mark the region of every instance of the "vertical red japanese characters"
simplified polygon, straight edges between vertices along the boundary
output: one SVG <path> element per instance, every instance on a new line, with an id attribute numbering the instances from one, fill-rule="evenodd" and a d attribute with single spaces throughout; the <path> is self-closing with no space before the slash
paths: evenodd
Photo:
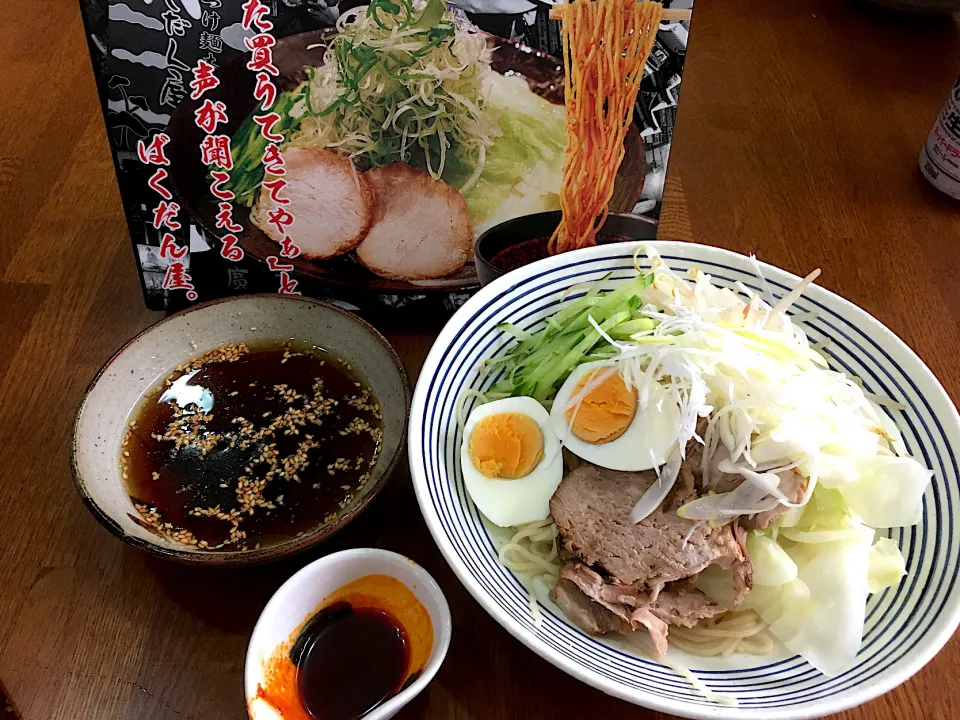
<path id="1" fill-rule="evenodd" d="M 170 162 L 165 153 L 165 147 L 171 138 L 166 133 L 156 133 L 148 144 L 143 140 L 138 141 L 137 149 L 139 160 L 145 164 L 157 166 L 147 185 L 160 196 L 160 200 L 153 213 L 152 225 L 161 234 L 160 257 L 169 262 L 162 285 L 166 291 L 185 290 L 187 300 L 194 301 L 198 296 L 184 261 L 189 249 L 177 244 L 175 236 L 170 231 L 178 231 L 182 226 L 177 219 L 180 209 L 179 204 L 172 202 L 173 196 L 163 183 L 168 178 L 168 173 L 164 166 L 169 166 Z"/>
<path id="2" fill-rule="evenodd" d="M 262 185 L 269 193 L 275 209 L 268 213 L 268 222 L 274 226 L 282 237 L 281 248 L 277 256 L 268 256 L 267 261 L 268 268 L 280 275 L 279 293 L 284 294 L 301 294 L 296 290 L 298 282 L 292 278 L 293 264 L 288 261 L 300 256 L 301 250 L 287 234 L 287 230 L 296 221 L 293 215 L 285 206 L 290 202 L 282 193 L 286 186 L 284 161 L 278 147 L 285 137 L 274 129 L 281 119 L 278 113 L 270 111 L 278 94 L 273 79 L 280 74 L 273 62 L 273 51 L 276 41 L 271 32 L 274 23 L 266 19 L 270 9 L 259 0 L 248 0 L 242 6 L 243 12 L 242 27 L 247 30 L 255 30 L 257 34 L 243 41 L 251 54 L 246 67 L 257 75 L 254 96 L 258 103 L 259 113 L 254 115 L 253 120 L 260 128 L 261 134 L 269 143 L 262 157 L 265 171 L 265 179 Z"/>
<path id="3" fill-rule="evenodd" d="M 210 169 L 210 192 L 218 200 L 218 212 L 216 218 L 216 229 L 222 229 L 225 233 L 221 239 L 220 255 L 228 261 L 237 262 L 245 258 L 235 233 L 243 229 L 233 218 L 233 192 L 223 187 L 229 178 L 228 172 L 232 167 L 230 137 L 225 134 L 217 134 L 218 125 L 230 122 L 224 102 L 205 98 L 194 114 L 195 125 L 206 134 L 200 146 L 201 159 L 204 165 Z M 219 86 L 220 82 L 216 75 L 216 68 L 201 58 L 193 72 L 193 80 L 190 84 L 192 100 L 199 100 L 209 91 Z"/>

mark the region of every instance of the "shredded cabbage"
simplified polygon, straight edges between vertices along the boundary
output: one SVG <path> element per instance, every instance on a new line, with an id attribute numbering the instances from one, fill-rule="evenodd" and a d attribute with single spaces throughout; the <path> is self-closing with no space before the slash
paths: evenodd
<path id="1" fill-rule="evenodd" d="M 740 607 L 755 610 L 768 624 L 772 633 L 791 650 L 801 655 L 824 674 L 832 675 L 845 671 L 854 663 L 862 638 L 866 596 L 898 584 L 905 574 L 905 562 L 896 543 L 885 536 L 874 541 L 875 532 L 854 514 L 838 491 L 818 486 L 807 505 L 784 515 L 780 523 L 766 530 L 751 533 L 746 546 L 754 565 L 754 588 L 739 603 Z M 712 566 L 697 579 L 697 586 L 715 600 L 737 606 L 729 572 Z"/>
<path id="2" fill-rule="evenodd" d="M 762 534 L 754 533 L 747 539 L 747 549 L 753 564 L 753 581 L 755 585 L 766 586 L 776 586 L 783 585 L 795 579 L 798 574 L 798 567 L 788 553 L 773 540 Z"/>
<path id="3" fill-rule="evenodd" d="M 899 583 L 906 573 L 905 562 L 897 544 L 891 538 L 879 538 L 873 545 L 869 558 L 868 581 L 868 588 L 870 593 L 878 593 Z"/>
<path id="4" fill-rule="evenodd" d="M 874 531 L 850 518 L 842 536 L 830 537 L 825 534 L 817 541 L 815 532 L 806 536 L 803 542 L 790 543 L 781 539 L 778 543 L 797 566 L 797 579 L 778 586 L 768 587 L 769 594 L 752 592 L 744 598 L 743 605 L 757 611 L 770 626 L 770 631 L 791 650 L 799 654 L 824 674 L 833 675 L 844 671 L 853 665 L 862 640 L 866 598 L 869 592 L 868 570 Z"/>
<path id="5" fill-rule="evenodd" d="M 566 143 L 565 108 L 549 102 L 532 92 L 523 78 L 491 72 L 486 78 L 487 108 L 497 119 L 499 134 L 487 149 L 482 169 L 475 183 L 463 191 L 474 226 L 475 235 L 512 217 L 559 209 L 559 196 Z M 443 179 L 453 186 L 462 188 L 475 169 L 461 162 L 458 158 L 449 164 Z"/>
<path id="6" fill-rule="evenodd" d="M 921 520 L 923 491 L 929 483 L 932 474 L 911 458 L 882 455 L 854 458 L 845 473 L 834 472 L 828 479 L 820 479 L 824 487 L 836 487 L 848 507 L 868 525 L 877 528 L 897 527 L 917 524 Z"/>
<path id="7" fill-rule="evenodd" d="M 802 656 L 823 674 L 834 675 L 849 669 L 855 661 L 862 639 L 867 594 L 901 579 L 893 568 L 900 556 L 898 547 L 883 544 L 878 551 L 887 553 L 882 562 L 872 562 L 874 531 L 836 505 L 836 497 L 820 497 L 830 491 L 818 487 L 804 512 L 799 531 L 780 529 L 776 541 L 770 539 L 774 531 L 752 533 L 747 545 L 754 567 L 754 588 L 739 602 L 734 596 L 729 572 L 714 566 L 701 573 L 696 583 L 707 595 L 729 606 L 755 610 L 769 626 L 770 632 L 789 649 Z M 874 565 L 876 582 L 870 583 L 870 567 Z"/>

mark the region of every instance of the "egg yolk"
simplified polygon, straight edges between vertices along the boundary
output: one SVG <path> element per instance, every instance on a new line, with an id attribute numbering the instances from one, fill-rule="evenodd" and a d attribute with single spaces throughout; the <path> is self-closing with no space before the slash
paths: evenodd
<path id="1" fill-rule="evenodd" d="M 544 443 L 542 431 L 535 421 L 521 413 L 502 413 L 485 417 L 477 423 L 471 435 L 468 448 L 470 457 L 475 467 L 484 475 L 491 478 L 514 479 L 525 477 L 534 469 L 543 457 Z"/>
<path id="2" fill-rule="evenodd" d="M 636 415 L 638 400 L 635 392 L 628 389 L 620 373 L 612 372 L 599 382 L 591 383 L 590 389 L 577 407 L 576 403 L 566 411 L 568 423 L 572 421 L 571 430 L 576 437 L 591 444 L 602 444 L 615 440 L 624 434 Z M 571 400 L 578 397 L 588 383 L 595 377 L 596 373 L 589 373 L 577 384 L 571 396 Z"/>

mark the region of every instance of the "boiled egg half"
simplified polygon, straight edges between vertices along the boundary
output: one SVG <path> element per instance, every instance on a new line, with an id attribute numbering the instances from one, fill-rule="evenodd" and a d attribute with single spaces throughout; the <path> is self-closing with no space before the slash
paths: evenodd
<path id="1" fill-rule="evenodd" d="M 680 411 L 675 401 L 658 382 L 651 385 L 646 406 L 641 408 L 637 388 L 629 388 L 616 366 L 603 361 L 579 365 L 565 381 L 557 393 L 551 412 L 551 423 L 554 431 L 567 449 L 582 459 L 604 468 L 621 471 L 643 471 L 662 465 L 675 443 L 680 420 Z"/>
<path id="2" fill-rule="evenodd" d="M 544 519 L 549 515 L 549 500 L 562 480 L 562 462 L 559 440 L 551 428 L 549 413 L 534 399 L 527 397 L 512 397 L 484 404 L 473 410 L 466 423 L 461 451 L 461 465 L 467 490 L 477 507 L 490 521 L 502 527 L 510 527 Z"/>

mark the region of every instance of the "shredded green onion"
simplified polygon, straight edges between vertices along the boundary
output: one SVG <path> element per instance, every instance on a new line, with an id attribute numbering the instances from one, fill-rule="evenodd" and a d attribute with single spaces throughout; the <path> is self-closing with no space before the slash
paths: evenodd
<path id="1" fill-rule="evenodd" d="M 441 0 L 430 0 L 418 11 L 411 0 L 375 0 L 342 14 L 319 67 L 305 67 L 307 80 L 294 89 L 280 94 L 273 108 L 282 118 L 276 129 L 286 137 L 281 149 L 291 146 L 325 148 L 350 157 L 361 171 L 400 161 L 420 168 L 464 193 L 476 234 L 508 218 L 559 208 L 559 189 L 566 142 L 565 109 L 534 94 L 522 78 L 502 76 L 491 68 L 492 47 L 484 35 L 457 25 Z M 233 168 L 227 187 L 235 193 L 237 203 L 250 207 L 256 202 L 264 174 L 262 155 L 268 144 L 252 117 L 248 117 L 232 137 Z"/>
<path id="2" fill-rule="evenodd" d="M 483 81 L 490 72 L 490 50 L 483 36 L 458 27 L 441 0 L 429 0 L 419 12 L 410 0 L 372 0 L 369 5 L 343 14 L 320 67 L 313 72 L 306 89 L 299 126 L 288 142 L 292 144 L 337 148 L 338 152 L 353 157 L 361 168 L 379 167 L 398 160 L 424 168 L 437 180 L 443 175 L 447 162 L 455 157 L 457 163 L 473 168 L 481 164 L 481 148 L 489 147 L 498 133 L 497 120 L 486 112 Z"/>

